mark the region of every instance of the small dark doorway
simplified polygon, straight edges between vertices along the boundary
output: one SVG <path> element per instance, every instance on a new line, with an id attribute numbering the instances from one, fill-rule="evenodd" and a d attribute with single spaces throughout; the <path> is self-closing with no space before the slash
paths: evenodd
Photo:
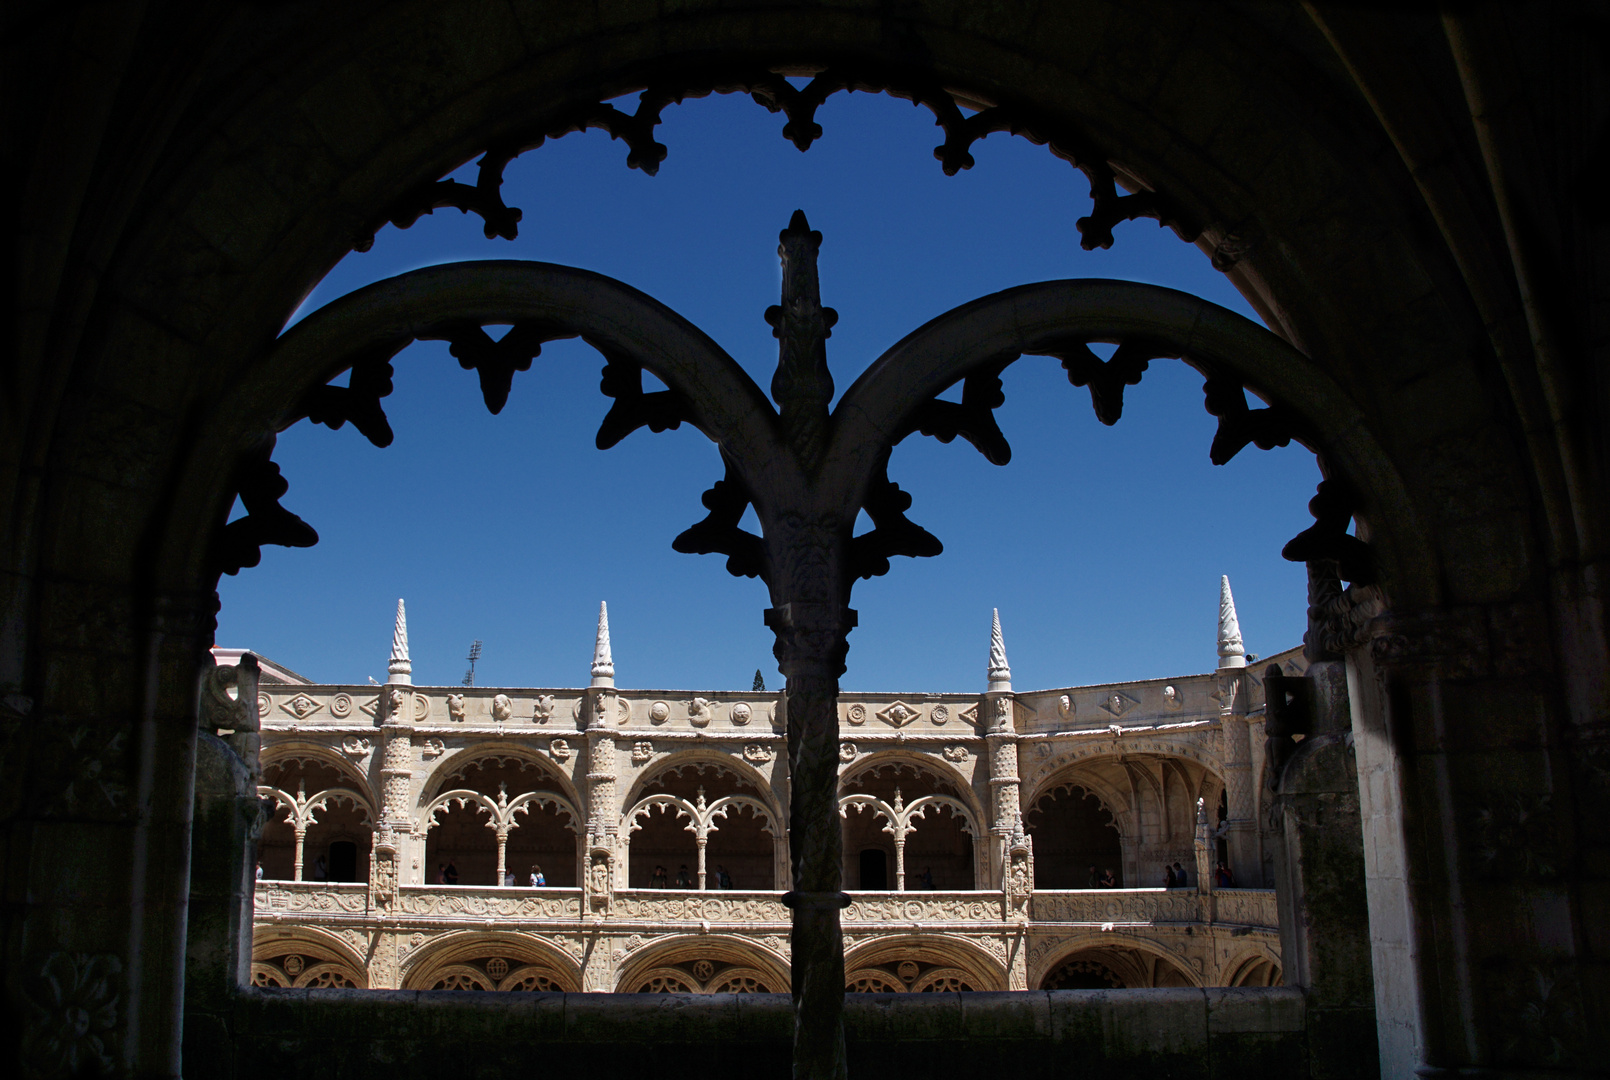
<path id="1" fill-rule="evenodd" d="M 860 889 L 870 891 L 886 891 L 888 887 L 887 853 L 879 849 L 864 849 L 859 854 L 860 878 Z"/>
<path id="2" fill-rule="evenodd" d="M 330 881 L 339 882 L 357 881 L 357 846 L 355 842 L 343 840 L 332 842 L 329 847 L 328 862 L 328 876 Z"/>

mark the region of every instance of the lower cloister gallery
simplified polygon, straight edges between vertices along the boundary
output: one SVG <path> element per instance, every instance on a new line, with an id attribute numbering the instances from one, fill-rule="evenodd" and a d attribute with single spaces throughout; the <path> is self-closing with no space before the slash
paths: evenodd
<path id="1" fill-rule="evenodd" d="M 566 690 L 413 687 L 403 606 L 400 601 L 386 686 L 314 685 L 270 663 L 259 664 L 260 795 L 273 804 L 258 845 L 251 974 L 257 986 L 714 993 L 789 990 L 789 853 L 785 694 L 624 690 L 615 686 L 606 612 L 601 609 L 590 687 Z M 903 992 L 1279 985 L 1282 976 L 1273 869 L 1258 822 L 1267 816 L 1262 678 L 1247 665 L 1227 580 L 1222 587 L 1219 670 L 1183 678 L 1014 693 L 997 617 L 983 694 L 842 694 L 839 701 L 846 989 Z M 1296 650 L 1267 662 L 1290 676 L 1307 667 Z M 242 653 L 219 650 L 220 663 L 239 665 Z"/>

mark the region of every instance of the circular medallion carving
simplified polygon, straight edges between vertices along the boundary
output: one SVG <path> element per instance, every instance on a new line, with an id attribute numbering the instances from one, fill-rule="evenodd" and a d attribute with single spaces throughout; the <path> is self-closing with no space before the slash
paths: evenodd
<path id="1" fill-rule="evenodd" d="M 931 718 L 936 725 L 942 725 L 948 722 L 949 716 L 949 710 L 947 706 L 941 704 L 934 706 L 931 712 Z"/>
<path id="2" fill-rule="evenodd" d="M 300 973 L 304 968 L 304 959 L 298 955 L 290 955 L 285 958 L 282 965 L 286 973 L 294 977 Z"/>
<path id="3" fill-rule="evenodd" d="M 709 960 L 698 960 L 693 966 L 693 974 L 701 983 L 709 980 L 714 973 L 714 966 Z"/>
<path id="4" fill-rule="evenodd" d="M 271 708 L 271 699 L 265 694 L 259 694 L 257 701 L 259 717 L 267 717 Z"/>
<path id="5" fill-rule="evenodd" d="M 344 693 L 338 693 L 333 698 L 330 707 L 331 715 L 338 718 L 344 718 L 350 715 L 353 709 L 353 702 L 351 697 Z M 263 699 L 260 697 L 260 706 Z"/>
<path id="6" fill-rule="evenodd" d="M 749 723 L 752 717 L 752 710 L 750 705 L 740 701 L 732 706 L 730 712 L 730 718 L 733 724 L 741 726 Z"/>
<path id="7" fill-rule="evenodd" d="M 670 708 L 668 703 L 664 701 L 654 701 L 649 708 L 649 718 L 653 724 L 664 724 L 670 717 Z"/>
<path id="8" fill-rule="evenodd" d="M 493 958 L 487 962 L 486 967 L 487 974 L 494 979 L 501 980 L 506 976 L 509 970 L 509 965 L 507 961 L 501 958 Z"/>
<path id="9" fill-rule="evenodd" d="M 914 981 L 919 973 L 919 967 L 915 962 L 907 960 L 900 963 L 897 968 L 897 973 L 902 980 L 909 984 Z"/>
<path id="10" fill-rule="evenodd" d="M 866 707 L 860 704 L 854 704 L 849 707 L 847 711 L 847 719 L 852 724 L 859 725 L 864 723 L 866 718 Z"/>
<path id="11" fill-rule="evenodd" d="M 853 761 L 858 753 L 858 747 L 852 742 L 844 742 L 840 744 L 839 753 L 839 760 L 846 763 Z"/>
<path id="12" fill-rule="evenodd" d="M 414 712 L 416 722 L 422 722 L 428 720 L 430 712 L 430 702 L 429 698 L 421 694 L 416 694 Z"/>

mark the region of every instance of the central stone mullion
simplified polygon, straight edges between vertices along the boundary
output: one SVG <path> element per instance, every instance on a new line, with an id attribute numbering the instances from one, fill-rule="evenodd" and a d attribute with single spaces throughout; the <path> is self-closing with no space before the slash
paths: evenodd
<path id="1" fill-rule="evenodd" d="M 842 889 L 842 842 L 838 809 L 839 737 L 837 699 L 855 613 L 840 600 L 849 544 L 848 529 L 787 529 L 768 530 L 768 552 L 775 574 L 772 594 L 777 604 L 766 612 L 766 623 L 776 634 L 775 654 L 786 681 L 786 708 L 790 779 L 789 845 L 792 864 L 792 889 L 783 899 L 792 910 L 791 965 L 795 1018 L 794 1077 L 815 1080 L 840 1080 L 847 1075 L 842 1021 L 845 987 L 840 910 L 849 899 Z"/>

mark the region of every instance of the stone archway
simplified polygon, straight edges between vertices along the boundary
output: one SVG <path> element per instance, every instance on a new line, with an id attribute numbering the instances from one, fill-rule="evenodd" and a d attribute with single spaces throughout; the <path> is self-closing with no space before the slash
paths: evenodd
<path id="1" fill-rule="evenodd" d="M 116 1029 L 142 1035 L 124 1050 L 137 1073 L 177 1072 L 182 991 L 180 941 L 195 740 L 190 703 L 210 617 L 206 539 L 228 500 L 231 459 L 285 404 L 271 395 L 241 402 L 221 433 L 196 428 L 260 359 L 304 288 L 408 187 L 431 180 L 526 122 L 688 72 L 708 82 L 738 63 L 798 71 L 853 61 L 1073 122 L 1136 189 L 1166 196 L 1203 227 L 1199 242 L 1359 408 L 1325 434 L 1327 461 L 1367 494 L 1361 512 L 1398 620 L 1376 653 L 1352 650 L 1369 696 L 1357 717 L 1384 865 L 1408 868 L 1374 897 L 1391 932 L 1374 971 L 1429 1020 L 1405 1019 L 1403 1060 L 1450 1068 L 1545 1064 L 1549 1050 L 1500 1038 L 1524 1012 L 1504 996 L 1530 964 L 1577 966 L 1555 943 L 1580 939 L 1577 915 L 1492 952 L 1485 924 L 1449 928 L 1443 897 L 1459 893 L 1508 929 L 1534 909 L 1574 911 L 1575 871 L 1521 888 L 1485 870 L 1483 837 L 1467 836 L 1479 812 L 1506 836 L 1543 808 L 1588 805 L 1597 727 L 1589 725 L 1604 664 L 1594 588 L 1602 555 L 1596 395 L 1558 347 L 1560 317 L 1538 307 L 1529 247 L 1555 276 L 1566 309 L 1601 283 L 1572 168 L 1510 184 L 1571 140 L 1512 117 L 1586 99 L 1587 76 L 1568 63 L 1510 64 L 1519 41 L 1554 59 L 1553 19 L 1519 27 L 1482 13 L 1291 11 L 1232 5 L 1132 7 L 1099 1 L 978 20 L 939 5 L 777 5 L 762 14 L 694 1 L 675 14 L 517 4 L 488 18 L 465 2 L 337 12 L 242 9 L 171 20 L 140 7 L 101 23 L 70 7 L 21 28 L 11 58 L 54 108 L 24 128 L 26 230 L 17 369 L 3 483 L 18 520 L 6 543 L 6 712 L 39 768 L 40 799 L 14 823 L 19 847 L 93 821 L 94 837 L 25 872 L 27 895 L 62 897 L 61 905 L 22 914 L 7 968 L 46 970 L 20 943 L 51 939 L 56 921 L 76 919 L 75 953 L 132 973 Z M 1402 784 L 1403 731 L 1442 732 L 1444 707 L 1462 710 L 1469 754 L 1435 760 L 1458 775 L 1431 791 Z M 102 777 L 92 804 L 61 817 L 56 761 Z M 1443 997 L 1431 957 L 1498 974 L 1495 986 Z M 1579 865 L 1571 822 L 1556 821 L 1553 868 Z M 1444 852 L 1403 837 L 1408 817 L 1455 841 Z M 1282 398 L 1322 410 L 1324 394 L 1297 385 Z M 105 885 L 85 898 L 62 885 L 93 875 Z M 1530 218 L 1544 236 L 1531 243 L 1507 224 Z M 1495 756 L 1524 756 L 1526 767 L 1496 775 Z M 1485 101 L 1519 100 L 1509 119 Z"/>

